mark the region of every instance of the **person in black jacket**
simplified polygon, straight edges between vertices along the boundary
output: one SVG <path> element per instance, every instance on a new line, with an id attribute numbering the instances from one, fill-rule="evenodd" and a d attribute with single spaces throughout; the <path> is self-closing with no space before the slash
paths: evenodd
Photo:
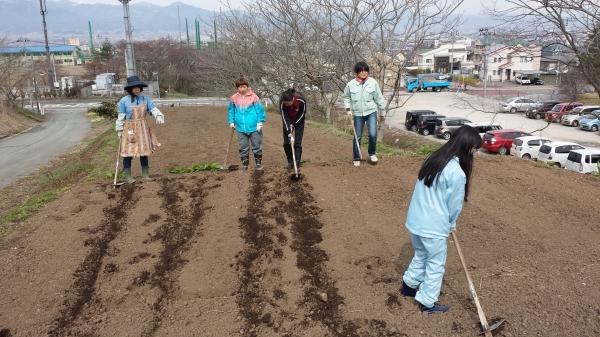
<path id="1" fill-rule="evenodd" d="M 305 122 L 306 104 L 304 97 L 291 88 L 282 93 L 280 101 L 280 108 L 283 124 L 283 135 L 284 141 L 283 145 L 288 163 L 284 168 L 290 170 L 294 168 L 291 143 L 294 143 L 294 153 L 297 167 L 301 166 L 300 165 L 302 153 L 302 141 Z"/>

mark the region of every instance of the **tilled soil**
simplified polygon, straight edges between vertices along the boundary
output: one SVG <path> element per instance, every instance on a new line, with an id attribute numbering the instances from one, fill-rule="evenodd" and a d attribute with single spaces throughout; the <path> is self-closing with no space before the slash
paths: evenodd
<path id="1" fill-rule="evenodd" d="M 206 162 L 222 162 L 229 139 L 225 108 L 174 108 L 165 110 L 166 124 L 153 127 L 163 147 L 150 157 L 152 182 L 141 182 L 139 164 L 134 159 L 133 172 L 140 182 L 115 188 L 106 183 L 90 183 L 74 186 L 31 218 L 23 230 L 13 233 L 8 247 L 0 253 L 0 336 L 448 336 L 476 336 L 480 330 L 479 319 L 454 244 L 450 239 L 447 265 L 439 303 L 452 306 L 446 315 L 421 314 L 414 300 L 400 295 L 401 277 L 414 252 L 404 222 L 417 172 L 424 157 L 382 156 L 377 165 L 351 166 L 351 142 L 309 125 L 305 133 L 302 180 L 291 182 L 284 160 L 279 117 L 269 114 L 264 133 L 264 171 L 229 171 L 169 174 L 168 168 Z M 600 336 L 600 250 L 597 219 L 600 209 L 600 179 L 506 156 L 477 155 L 471 195 L 458 221 L 458 233 L 469 270 L 488 321 L 508 320 L 493 335 L 500 336 Z M 234 148 L 228 162 L 240 163 Z"/>

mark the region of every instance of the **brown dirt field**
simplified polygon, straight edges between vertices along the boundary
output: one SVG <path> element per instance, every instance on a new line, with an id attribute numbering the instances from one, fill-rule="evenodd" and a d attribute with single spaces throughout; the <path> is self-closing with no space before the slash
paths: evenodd
<path id="1" fill-rule="evenodd" d="M 107 182 L 78 184 L 34 215 L 21 231 L 14 231 L 0 257 L 0 336 L 453 336 L 475 336 L 481 327 L 456 250 L 450 241 L 445 276 L 439 303 L 452 306 L 448 314 L 428 315 L 420 313 L 414 300 L 399 295 L 401 277 L 414 252 L 404 222 L 417 171 L 424 157 L 383 156 L 377 165 L 351 166 L 351 142 L 310 125 L 305 132 L 303 178 L 293 183 L 285 170 L 279 118 L 270 114 L 264 130 L 264 171 L 232 172 L 224 171 L 169 175 L 166 170 L 177 165 L 187 167 L 200 162 L 222 162 L 229 139 L 225 108 L 165 108 L 166 124 L 152 127 L 163 146 L 149 158 L 153 182 L 139 182 L 114 189 Z M 458 221 L 458 233 L 474 284 L 489 322 L 506 319 L 494 336 L 599 336 L 600 332 L 600 251 L 597 216 L 600 209 L 600 179 L 512 157 L 477 155 L 471 196 Z M 230 155 L 230 164 L 240 163 L 235 149 Z M 140 165 L 134 160 L 133 175 L 140 177 Z M 326 293 L 326 302 L 317 294 Z"/>

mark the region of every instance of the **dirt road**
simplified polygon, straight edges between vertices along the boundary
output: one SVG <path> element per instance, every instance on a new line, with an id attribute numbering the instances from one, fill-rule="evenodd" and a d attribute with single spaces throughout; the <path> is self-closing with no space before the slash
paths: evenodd
<path id="1" fill-rule="evenodd" d="M 279 118 L 270 114 L 264 129 L 264 171 L 232 172 L 166 173 L 168 168 L 204 162 L 222 162 L 229 136 L 225 108 L 164 108 L 167 123 L 153 128 L 163 146 L 149 158 L 153 180 L 113 189 L 108 182 L 79 184 L 34 215 L 22 231 L 14 233 L 7 248 L 0 252 L 0 336 L 448 336 L 476 336 L 480 323 L 456 252 L 451 241 L 440 303 L 452 307 L 446 315 L 421 315 L 414 300 L 400 296 L 401 276 L 414 253 L 404 222 L 417 171 L 424 157 L 384 156 L 377 165 L 351 166 L 351 142 L 319 128 L 308 127 L 305 133 L 303 180 L 291 182 L 285 169 Z M 507 321 L 494 336 L 592 336 L 600 334 L 600 250 L 597 219 L 600 201 L 600 179 L 507 156 L 477 156 L 472 191 L 458 222 L 461 244 L 484 311 L 491 323 L 506 317 Z M 134 160 L 133 175 L 140 177 L 140 166 Z"/>

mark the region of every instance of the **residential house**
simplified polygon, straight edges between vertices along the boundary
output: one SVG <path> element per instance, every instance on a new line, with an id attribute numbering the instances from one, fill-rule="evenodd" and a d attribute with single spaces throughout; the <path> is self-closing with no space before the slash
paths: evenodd
<path id="1" fill-rule="evenodd" d="M 469 73 L 474 66 L 473 62 L 469 60 L 470 46 L 465 39 L 451 43 L 445 43 L 434 49 L 424 49 L 418 50 L 415 56 L 415 65 L 414 69 L 428 69 L 433 72 L 446 73 Z"/>
<path id="2" fill-rule="evenodd" d="M 534 44 L 530 44 L 526 46 L 519 44 L 513 46 L 502 44 L 496 44 L 488 47 L 483 51 L 484 55 L 487 59 L 487 81 L 512 81 L 517 74 L 533 74 L 536 72 L 541 73 L 540 69 L 541 55 L 541 47 Z"/>
<path id="3" fill-rule="evenodd" d="M 402 53 L 398 53 L 393 57 L 379 52 L 372 55 L 365 60 L 370 67 L 370 76 L 377 80 L 381 88 L 388 88 L 394 85 L 398 76 L 398 73 L 405 68 L 406 59 Z M 381 75 L 383 75 L 384 81 L 386 83 L 381 83 Z"/>

